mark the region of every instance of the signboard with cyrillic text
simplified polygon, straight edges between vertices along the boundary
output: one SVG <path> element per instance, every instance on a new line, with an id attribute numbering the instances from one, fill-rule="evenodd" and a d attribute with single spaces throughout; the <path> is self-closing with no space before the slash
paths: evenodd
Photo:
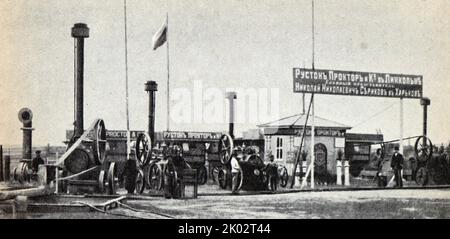
<path id="1" fill-rule="evenodd" d="M 127 131 L 125 130 L 107 130 L 106 133 L 106 139 L 109 140 L 126 140 L 127 136 Z M 144 133 L 144 131 L 130 131 L 130 139 L 135 141 L 140 133 Z M 66 139 L 69 140 L 71 139 L 74 133 L 74 131 L 72 130 L 66 130 Z M 88 133 L 88 138 L 94 138 L 94 132 L 92 131 Z"/>
<path id="2" fill-rule="evenodd" d="M 208 141 L 213 140 L 219 140 L 222 134 L 217 132 L 197 132 L 177 131 L 166 131 L 162 132 L 162 139 L 165 140 L 195 140 L 193 141 L 202 140 Z M 157 134 L 157 139 L 159 138 Z"/>
<path id="3" fill-rule="evenodd" d="M 321 94 L 344 95 L 362 96 L 383 97 L 406 98 L 422 98 L 423 82 L 423 77 L 419 75 L 413 75 L 361 72 L 357 72 L 330 70 L 295 68 L 293 69 L 294 83 L 294 93 L 312 93 Z"/>

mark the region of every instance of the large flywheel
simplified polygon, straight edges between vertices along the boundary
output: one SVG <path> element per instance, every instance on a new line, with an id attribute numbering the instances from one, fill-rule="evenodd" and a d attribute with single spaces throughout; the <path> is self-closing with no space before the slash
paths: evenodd
<path id="1" fill-rule="evenodd" d="M 219 147 L 219 157 L 222 164 L 225 165 L 230 161 L 233 153 L 234 145 L 232 137 L 228 134 L 222 134 L 220 138 Z"/>
<path id="2" fill-rule="evenodd" d="M 149 162 L 151 158 L 151 150 L 152 144 L 150 136 L 146 133 L 140 133 L 138 137 L 136 143 L 136 156 L 138 163 L 139 161 L 140 166 L 146 166 Z"/>
<path id="3" fill-rule="evenodd" d="M 433 146 L 431 140 L 425 136 L 421 136 L 416 140 L 415 145 L 415 151 L 417 158 L 420 162 L 425 162 L 431 159 L 433 152 Z"/>
<path id="4" fill-rule="evenodd" d="M 100 165 L 105 161 L 106 155 L 106 146 L 107 142 L 106 137 L 106 130 L 105 126 L 104 121 L 100 119 L 96 124 L 94 128 L 93 150 L 94 158 L 97 164 Z"/>

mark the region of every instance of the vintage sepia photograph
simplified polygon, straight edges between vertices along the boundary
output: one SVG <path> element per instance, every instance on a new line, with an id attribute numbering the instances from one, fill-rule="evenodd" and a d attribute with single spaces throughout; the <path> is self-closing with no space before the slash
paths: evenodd
<path id="1" fill-rule="evenodd" d="M 222 1 L 200 0 L 0 0 L 0 219 L 356 219 L 450 219 L 450 0 L 230 0 Z M 273 235 L 271 223 L 207 225 L 182 223 L 176 228 L 177 235 L 199 235 L 205 237 L 248 234 L 263 238 Z"/>

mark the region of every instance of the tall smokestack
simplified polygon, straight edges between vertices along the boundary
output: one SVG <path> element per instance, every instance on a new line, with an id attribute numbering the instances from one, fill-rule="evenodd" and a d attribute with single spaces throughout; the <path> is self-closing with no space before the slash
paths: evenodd
<path id="1" fill-rule="evenodd" d="M 31 110 L 27 108 L 24 108 L 19 111 L 18 118 L 23 123 L 23 127 L 21 129 L 23 132 L 22 156 L 22 159 L 32 159 L 32 132 L 33 130 L 32 125 L 32 121 L 33 115 Z"/>
<path id="2" fill-rule="evenodd" d="M 154 144 L 155 136 L 155 102 L 156 96 L 155 92 L 157 91 L 157 83 L 154 81 L 147 81 L 145 85 L 145 91 L 147 91 L 149 95 L 149 112 L 148 119 L 149 117 L 148 126 L 148 133 L 151 139 L 152 143 L 153 144 Z"/>
<path id="3" fill-rule="evenodd" d="M 83 97 L 84 65 L 84 38 L 89 38 L 89 29 L 86 24 L 82 23 L 76 23 L 72 29 L 72 36 L 74 39 L 74 79 L 75 77 L 74 90 L 75 99 L 74 101 L 75 107 L 74 118 L 75 116 L 74 129 L 75 137 L 80 137 L 84 133 L 83 110 Z"/>
<path id="4" fill-rule="evenodd" d="M 420 102 L 423 107 L 423 135 L 426 136 L 427 134 L 427 109 L 430 104 L 431 103 L 429 98 L 423 97 Z M 425 140 L 424 138 L 424 142 L 426 142 Z M 424 144 L 425 146 L 425 143 Z"/>
<path id="5" fill-rule="evenodd" d="M 235 108 L 234 100 L 237 99 L 237 95 L 236 92 L 227 92 L 226 95 L 226 97 L 229 101 L 229 132 L 230 136 L 234 139 L 235 138 L 234 133 L 235 114 L 235 111 L 234 106 Z"/>

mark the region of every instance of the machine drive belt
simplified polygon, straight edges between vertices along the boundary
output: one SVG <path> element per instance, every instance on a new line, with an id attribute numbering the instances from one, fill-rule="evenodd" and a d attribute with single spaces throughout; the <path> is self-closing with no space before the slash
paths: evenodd
<path id="1" fill-rule="evenodd" d="M 59 158 L 55 164 L 55 166 L 60 166 L 80 144 L 84 141 L 85 141 L 89 134 L 99 122 L 100 120 L 101 119 L 96 119 L 91 125 L 82 135 L 64 154 Z"/>

